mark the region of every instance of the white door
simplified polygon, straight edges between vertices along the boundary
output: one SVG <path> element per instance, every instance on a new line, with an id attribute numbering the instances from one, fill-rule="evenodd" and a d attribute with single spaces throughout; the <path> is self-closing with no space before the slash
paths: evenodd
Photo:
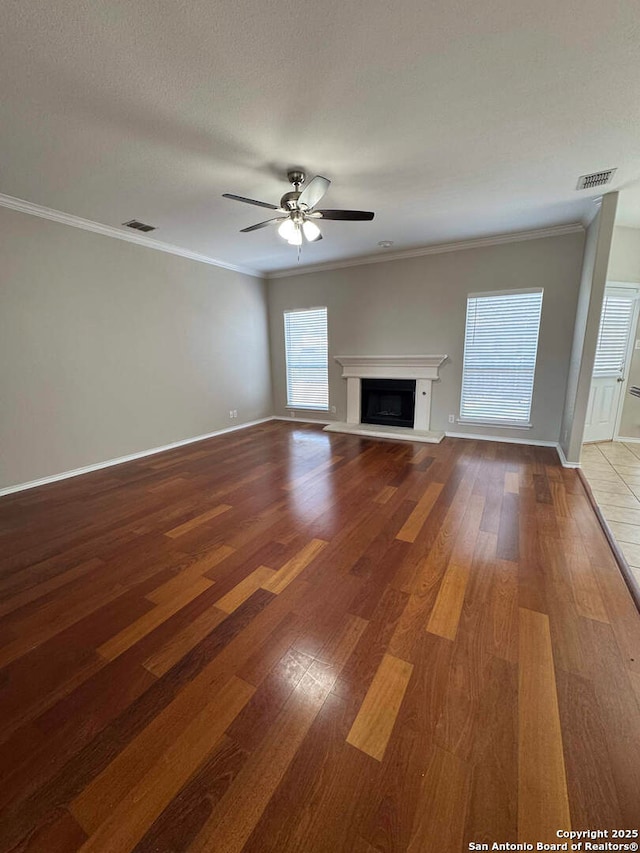
<path id="1" fill-rule="evenodd" d="M 613 439 L 616 430 L 622 390 L 625 386 L 625 372 L 630 344 L 631 333 L 634 329 L 637 318 L 637 302 L 635 288 L 613 288 L 607 287 L 604 297 L 593 373 L 588 404 L 584 437 L 585 442 L 607 441 Z"/>

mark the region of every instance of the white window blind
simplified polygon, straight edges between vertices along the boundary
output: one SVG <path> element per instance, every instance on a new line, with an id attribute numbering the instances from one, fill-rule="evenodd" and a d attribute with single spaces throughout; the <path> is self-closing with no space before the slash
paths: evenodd
<path id="1" fill-rule="evenodd" d="M 462 420 L 508 423 L 525 426 L 529 422 L 534 381 L 542 303 L 542 290 L 469 295 L 467 303 L 464 358 L 460 416 Z"/>
<path id="2" fill-rule="evenodd" d="M 626 353 L 634 310 L 634 295 L 620 295 L 606 294 L 603 304 L 593 373 L 593 377 L 604 377 L 621 376 L 625 366 Z"/>
<path id="3" fill-rule="evenodd" d="M 328 410 L 328 359 L 327 308 L 315 308 L 313 309 L 284 312 L 287 400 L 288 407 L 324 410 Z"/>

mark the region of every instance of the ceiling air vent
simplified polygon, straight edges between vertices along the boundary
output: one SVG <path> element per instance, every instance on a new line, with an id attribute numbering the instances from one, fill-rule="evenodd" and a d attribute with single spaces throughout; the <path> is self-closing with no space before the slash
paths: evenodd
<path id="1" fill-rule="evenodd" d="M 578 180 L 576 188 L 577 190 L 590 189 L 596 188 L 609 183 L 617 170 L 614 168 L 582 176 Z"/>
<path id="2" fill-rule="evenodd" d="M 156 230 L 156 227 L 144 223 L 134 219 L 121 224 L 123 225 L 139 231 L 147 233 L 151 231 Z"/>

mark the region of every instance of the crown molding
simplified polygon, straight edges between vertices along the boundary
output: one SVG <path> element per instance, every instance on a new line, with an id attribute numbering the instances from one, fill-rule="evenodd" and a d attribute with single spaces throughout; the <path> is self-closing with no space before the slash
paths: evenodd
<path id="1" fill-rule="evenodd" d="M 199 262 L 263 279 L 265 275 L 257 270 L 224 262 L 217 259 L 142 235 L 123 231 L 116 227 L 100 223 L 36 204 L 28 201 L 0 193 L 0 206 L 30 215 L 35 216 L 112 238 L 118 239 L 148 248 L 182 257 Z"/>
<path id="2" fill-rule="evenodd" d="M 533 230 L 494 235 L 488 237 L 445 243 L 381 254 L 369 255 L 348 259 L 267 272 L 229 263 L 140 234 L 126 232 L 117 227 L 101 223 L 40 205 L 12 196 L 0 193 L 0 206 L 20 212 L 152 249 L 261 279 L 276 279 L 311 273 L 412 258 L 555 236 L 560 236 L 583 231 L 586 225 L 580 222 Z"/>
<path id="3" fill-rule="evenodd" d="M 546 228 L 501 234 L 461 241 L 437 244 L 413 249 L 402 250 L 390 253 L 370 255 L 339 261 L 323 263 L 269 272 L 265 272 L 264 276 L 269 280 L 319 272 L 412 258 L 516 242 L 566 235 L 585 231 L 582 222 L 576 222 Z"/>

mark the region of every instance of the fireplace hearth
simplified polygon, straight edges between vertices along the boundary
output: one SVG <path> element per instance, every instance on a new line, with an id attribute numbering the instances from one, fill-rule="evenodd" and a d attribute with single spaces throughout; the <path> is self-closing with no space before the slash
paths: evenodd
<path id="1" fill-rule="evenodd" d="M 413 428 L 414 424 L 416 381 L 404 379 L 374 379 L 362 379 L 361 392 L 361 423 Z"/>

